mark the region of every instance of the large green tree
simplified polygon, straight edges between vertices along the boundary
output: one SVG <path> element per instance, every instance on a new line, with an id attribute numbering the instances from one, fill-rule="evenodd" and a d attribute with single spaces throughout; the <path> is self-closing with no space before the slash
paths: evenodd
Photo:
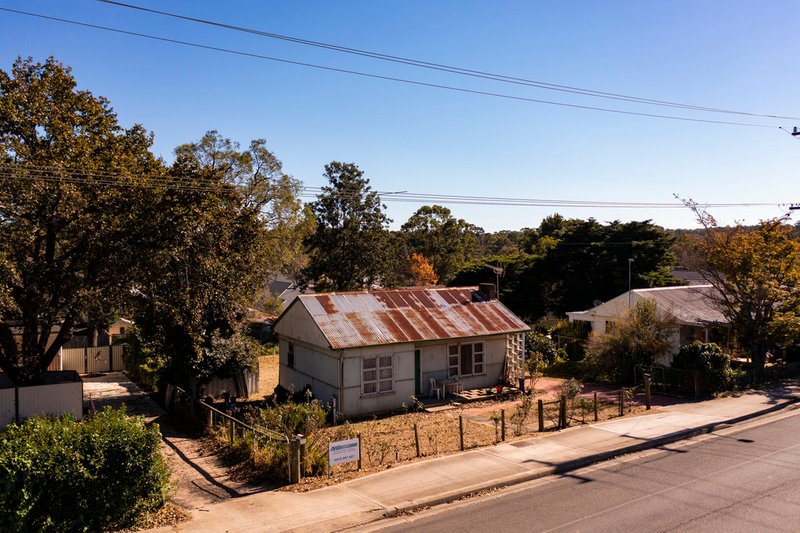
<path id="1" fill-rule="evenodd" d="M 780 351 L 788 345 L 796 345 L 800 340 L 800 244 L 793 233 L 793 227 L 778 219 L 764 221 L 754 228 L 735 227 L 721 229 L 710 214 L 689 202 L 705 231 L 700 238 L 693 241 L 699 262 L 692 266 L 703 272 L 704 276 L 717 290 L 716 305 L 729 321 L 739 344 L 751 358 L 754 376 L 757 381 L 762 380 L 767 351 Z"/>
<path id="2" fill-rule="evenodd" d="M 465 263 L 475 255 L 478 244 L 475 228 L 463 219 L 455 219 L 448 208 L 437 205 L 420 207 L 400 229 L 406 236 L 408 244 L 412 250 L 426 257 L 431 264 L 440 283 L 447 283 Z"/>
<path id="3" fill-rule="evenodd" d="M 142 208 L 156 192 L 142 186 L 139 176 L 162 172 L 162 165 L 150 152 L 152 136 L 139 125 L 124 130 L 107 100 L 78 89 L 69 69 L 51 58 L 41 64 L 29 59 L 17 59 L 10 72 L 0 71 L 0 281 L 0 367 L 17 383 L 37 382 L 69 336 L 76 321 L 101 322 L 112 315 L 129 292 L 137 272 L 147 270 L 141 259 L 143 249 L 157 241 L 159 229 L 151 224 L 151 211 Z M 52 333 L 55 341 L 47 346 Z"/>
<path id="4" fill-rule="evenodd" d="M 168 210 L 170 237 L 159 252 L 160 260 L 157 272 L 143 280 L 136 293 L 136 322 L 142 335 L 158 352 L 167 356 L 167 376 L 173 383 L 190 384 L 195 380 L 202 381 L 216 373 L 236 370 L 253 364 L 251 347 L 242 336 L 243 320 L 248 306 L 253 304 L 269 275 L 292 263 L 310 229 L 310 218 L 297 200 L 300 184 L 282 172 L 281 163 L 267 148 L 264 140 L 253 141 L 246 149 L 210 130 L 199 142 L 179 146 L 170 173 L 183 180 L 206 186 L 182 191 L 182 198 Z"/>
<path id="5" fill-rule="evenodd" d="M 536 232 L 526 232 L 524 247 L 533 252 L 480 258 L 465 265 L 450 282 L 451 285 L 471 284 L 496 281 L 496 273 L 486 265 L 501 268 L 500 299 L 518 314 L 529 320 L 536 320 L 547 314 L 560 316 L 569 311 L 588 309 L 596 300 L 605 301 L 628 290 L 628 259 L 634 260 L 631 266 L 631 280 L 633 288 L 660 286 L 674 283 L 669 272 L 673 261 L 671 253 L 671 237 L 661 228 L 648 221 L 623 223 L 616 221 L 604 225 L 595 220 L 566 219 L 557 214 L 544 219 Z"/>
<path id="6" fill-rule="evenodd" d="M 373 190 L 363 172 L 354 164 L 334 161 L 325 166 L 324 176 L 329 180 L 329 184 L 323 187 L 317 201 L 310 204 L 316 223 L 316 229 L 306 242 L 308 247 L 309 263 L 304 273 L 308 280 L 312 280 L 318 290 L 344 291 L 368 288 L 376 284 L 384 284 L 387 278 L 388 262 L 391 255 L 388 250 L 389 236 L 387 228 L 389 222 L 377 192 Z"/>
<path id="7" fill-rule="evenodd" d="M 602 224 L 594 219 L 582 220 L 551 217 L 543 222 L 539 244 L 543 258 L 533 274 L 540 277 L 543 291 L 542 296 L 549 312 L 560 315 L 568 311 L 575 311 L 590 308 L 596 300 L 605 301 L 628 290 L 628 270 L 630 266 L 632 289 L 667 285 L 674 282 L 671 278 L 669 270 L 673 262 L 671 251 L 672 239 L 663 229 L 653 224 L 649 220 L 624 223 L 618 221 Z M 629 258 L 634 260 L 629 266 Z"/>

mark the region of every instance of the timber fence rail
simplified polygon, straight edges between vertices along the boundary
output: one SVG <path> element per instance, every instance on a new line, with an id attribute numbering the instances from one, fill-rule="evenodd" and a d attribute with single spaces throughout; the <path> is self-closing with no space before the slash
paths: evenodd
<path id="1" fill-rule="evenodd" d="M 418 458 L 436 456 L 494 444 L 500 441 L 501 427 L 498 413 L 498 422 L 494 425 L 491 420 L 483 420 L 464 414 L 454 414 L 445 421 L 420 419 L 402 426 L 381 430 L 371 428 L 369 424 L 360 426 L 358 432 L 353 429 L 347 429 L 342 426 L 324 428 L 325 439 L 330 442 L 358 437 L 360 441 L 362 462 L 364 467 L 374 467 L 409 461 Z M 333 474 L 355 470 L 357 466 L 354 462 L 331 466 Z"/>
<path id="2" fill-rule="evenodd" d="M 229 446 L 233 446 L 238 440 L 249 439 L 251 444 L 254 457 L 265 444 L 277 444 L 285 447 L 285 456 L 291 459 L 287 461 L 287 479 L 291 482 L 298 480 L 302 473 L 298 475 L 297 471 L 300 467 L 294 467 L 295 461 L 291 460 L 294 439 L 286 435 L 252 424 L 248 424 L 204 402 L 192 399 L 190 394 L 179 387 L 174 387 L 174 394 L 168 404 L 168 408 L 172 413 L 182 405 L 192 406 L 200 412 L 201 419 L 205 421 L 206 428 L 211 431 L 222 431 Z M 169 390 L 166 395 L 170 396 Z M 300 455 L 305 454 L 299 451 Z"/>

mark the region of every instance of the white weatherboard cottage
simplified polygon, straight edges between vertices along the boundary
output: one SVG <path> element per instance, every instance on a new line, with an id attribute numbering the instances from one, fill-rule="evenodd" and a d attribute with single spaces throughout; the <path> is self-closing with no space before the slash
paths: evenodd
<path id="1" fill-rule="evenodd" d="M 489 288 L 465 287 L 461 288 L 426 288 L 300 295 L 277 320 L 274 327 L 280 342 L 280 385 L 288 389 L 298 391 L 308 385 L 316 397 L 326 402 L 335 396 L 341 412 L 349 416 L 393 410 L 408 402 L 412 396 L 430 395 L 432 380 L 458 379 L 464 389 L 494 386 L 502 379 L 522 377 L 524 358 L 524 333 L 530 329 L 499 301 L 491 297 Z"/>
<path id="2" fill-rule="evenodd" d="M 590 322 L 593 334 L 603 335 L 617 321 L 623 318 L 639 300 L 650 300 L 656 304 L 657 313 L 660 318 L 670 317 L 677 323 L 670 339 L 671 348 L 669 353 L 665 353 L 655 362 L 663 364 L 671 363 L 673 355 L 678 352 L 681 346 L 697 341 L 719 343 L 724 349 L 730 346 L 730 330 L 727 320 L 714 304 L 715 290 L 710 284 L 643 289 L 634 289 L 585 311 L 567 313 L 570 322 Z"/>

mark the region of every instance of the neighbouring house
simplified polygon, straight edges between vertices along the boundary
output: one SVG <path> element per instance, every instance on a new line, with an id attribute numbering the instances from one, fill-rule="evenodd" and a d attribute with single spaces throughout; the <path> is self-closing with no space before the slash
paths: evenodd
<path id="1" fill-rule="evenodd" d="M 125 338 L 130 331 L 133 325 L 132 321 L 124 318 L 120 318 L 105 328 L 101 328 L 96 331 L 96 346 L 110 346 Z M 92 341 L 90 340 L 91 332 L 89 328 L 85 326 L 78 326 L 73 328 L 72 335 L 70 339 L 64 344 L 64 348 L 80 348 L 92 346 Z"/>
<path id="2" fill-rule="evenodd" d="M 297 296 L 301 294 L 311 294 L 315 292 L 309 288 L 301 289 L 293 279 L 281 274 L 275 274 L 268 282 L 267 287 L 271 295 L 281 300 L 282 309 L 287 309 Z"/>
<path id="3" fill-rule="evenodd" d="M 695 341 L 714 342 L 721 345 L 726 350 L 730 349 L 730 330 L 727 320 L 715 305 L 712 296 L 716 290 L 712 285 L 697 285 L 642 289 L 634 289 L 585 311 L 571 312 L 566 313 L 570 322 L 587 322 L 591 324 L 592 334 L 603 334 L 628 313 L 637 302 L 644 299 L 653 301 L 656 305 L 659 318 L 672 317 L 677 326 L 671 338 L 671 348 L 669 353 L 665 353 L 657 362 L 661 364 L 670 364 L 673 356 L 682 346 Z"/>
<path id="4" fill-rule="evenodd" d="M 394 410 L 409 402 L 412 396 L 431 394 L 431 380 L 458 379 L 464 389 L 481 388 L 522 377 L 524 369 L 524 336 L 529 327 L 494 297 L 494 286 L 490 284 L 480 290 L 476 287 L 444 288 L 414 288 L 357 292 L 300 294 L 274 324 L 274 330 L 278 334 L 280 351 L 279 382 L 285 389 L 298 391 L 309 385 L 316 397 L 325 402 L 335 398 L 339 410 L 349 416 Z"/>

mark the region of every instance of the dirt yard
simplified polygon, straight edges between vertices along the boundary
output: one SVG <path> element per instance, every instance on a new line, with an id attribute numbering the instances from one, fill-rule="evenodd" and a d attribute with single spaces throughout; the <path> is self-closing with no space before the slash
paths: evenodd
<path id="1" fill-rule="evenodd" d="M 266 396 L 272 394 L 275 388 L 279 383 L 279 354 L 267 355 L 259 357 L 259 392 L 251 395 L 250 400 L 262 399 Z"/>
<path id="2" fill-rule="evenodd" d="M 287 486 L 282 490 L 305 491 L 366 475 L 401 464 L 460 452 L 461 426 L 464 436 L 464 450 L 493 445 L 501 438 L 502 416 L 505 415 L 507 441 L 541 437 L 556 429 L 558 421 L 558 398 L 565 380 L 557 378 L 540 378 L 536 384 L 535 396 L 526 404 L 520 396 L 502 400 L 491 400 L 442 406 L 431 412 L 410 412 L 323 428 L 309 443 L 315 454 L 324 454 L 329 442 L 362 436 L 362 468 L 358 471 L 356 462 L 333 466 L 331 477 L 321 476 L 305 478 L 301 484 Z M 594 422 L 594 392 L 598 395 L 598 422 L 619 417 L 618 393 L 605 387 L 588 385 L 582 387 L 581 394 L 568 404 L 569 425 L 577 425 Z M 271 393 L 278 382 L 278 355 L 259 357 L 259 399 Z M 654 396 L 653 411 L 645 411 L 643 397 L 625 398 L 625 416 L 636 416 L 656 412 L 660 406 L 677 403 L 676 399 Z M 544 400 L 543 414 L 546 432 L 538 432 L 538 399 Z M 417 441 L 419 445 L 419 458 L 417 452 Z"/>

